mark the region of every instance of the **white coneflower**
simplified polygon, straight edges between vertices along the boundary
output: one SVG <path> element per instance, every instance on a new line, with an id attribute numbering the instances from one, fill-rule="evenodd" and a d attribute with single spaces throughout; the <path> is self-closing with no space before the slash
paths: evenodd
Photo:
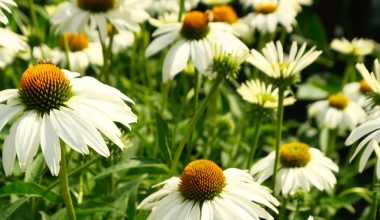
<path id="1" fill-rule="evenodd" d="M 353 130 L 357 125 L 365 120 L 367 115 L 365 111 L 356 103 L 351 101 L 347 96 L 338 93 L 329 96 L 327 100 L 318 101 L 312 104 L 309 109 L 308 113 L 310 117 L 315 117 L 318 124 L 321 128 L 337 129 L 341 134 L 347 130 Z"/>
<path id="2" fill-rule="evenodd" d="M 79 72 L 84 72 L 90 64 L 93 64 L 99 66 L 103 65 L 102 47 L 99 40 L 95 41 L 90 41 L 88 35 L 84 33 L 73 33 L 67 32 L 59 38 L 57 47 L 52 49 L 46 46 L 47 45 L 42 45 L 41 48 L 34 48 L 33 55 L 37 58 L 41 59 L 45 59 L 49 58 L 52 62 L 60 65 L 61 66 L 66 66 L 68 63 L 66 55 L 65 42 L 64 38 L 68 39 L 67 40 L 68 49 L 68 56 L 70 63 L 70 67 L 72 71 Z"/>
<path id="3" fill-rule="evenodd" d="M 66 1 L 61 3 L 58 7 L 56 13 L 52 16 L 51 21 L 61 33 L 70 32 L 85 32 L 88 28 L 92 31 L 99 30 L 101 39 L 104 43 L 107 35 L 107 24 L 110 23 L 118 30 L 124 30 L 139 31 L 139 24 L 149 18 L 148 13 L 140 6 L 138 1 L 112 0 L 76 0 L 74 1 Z"/>
<path id="4" fill-rule="evenodd" d="M 277 80 L 291 80 L 298 77 L 301 71 L 316 60 L 323 51 L 315 51 L 315 46 L 307 51 L 306 50 L 306 43 L 304 43 L 298 51 L 297 43 L 294 41 L 291 46 L 289 54 L 285 54 L 282 46 L 281 42 L 277 41 L 276 44 L 273 42 L 267 43 L 262 50 L 262 54 L 253 48 L 251 51 L 251 56 L 246 60 L 259 69 L 271 78 Z"/>
<path id="5" fill-rule="evenodd" d="M 327 157 L 325 157 L 321 151 L 306 144 L 301 142 L 291 142 L 280 147 L 280 165 L 278 169 L 276 186 L 275 187 L 275 192 L 278 193 L 281 191 L 283 195 L 294 195 L 297 190 L 301 189 L 305 191 L 310 191 L 311 186 L 315 186 L 320 191 L 330 189 L 335 185 L 337 181 L 333 173 L 334 172 L 338 172 L 339 168 L 332 160 Z M 250 172 L 257 181 L 261 183 L 273 175 L 273 169 L 275 161 L 275 152 L 271 152 L 270 154 L 253 165 Z"/>
<path id="6" fill-rule="evenodd" d="M 33 55 L 37 58 L 41 59 L 45 59 L 49 58 L 52 62 L 60 65 L 61 66 L 66 66 L 68 63 L 65 50 L 65 42 L 64 38 L 68 39 L 67 40 L 68 48 L 68 56 L 71 70 L 78 72 L 83 72 L 87 69 L 90 64 L 101 66 L 103 65 L 102 49 L 99 41 L 90 41 L 89 37 L 84 33 L 74 33 L 66 32 L 64 36 L 61 36 L 58 42 L 58 47 L 52 49 L 46 46 L 47 45 L 42 45 L 41 48 L 34 48 Z"/>
<path id="7" fill-rule="evenodd" d="M 2 10 L 4 10 L 10 13 L 11 13 L 11 11 L 9 7 L 10 6 L 17 6 L 15 2 L 12 0 L 0 0 L 0 23 L 7 24 L 8 24 L 8 19 Z"/>
<path id="8" fill-rule="evenodd" d="M 16 54 L 21 51 L 25 51 L 28 49 L 28 45 L 25 38 L 7 29 L 0 28 L 0 69 L 5 67 L 7 65 L 12 62 Z"/>
<path id="9" fill-rule="evenodd" d="M 27 69 L 22 76 L 19 88 L 0 91 L 0 103 L 5 103 L 0 108 L 0 130 L 9 122 L 15 120 L 12 124 L 9 133 L 6 137 L 3 146 L 3 165 L 6 176 L 11 175 L 16 155 L 22 170 L 29 168 L 38 150 L 40 144 L 47 165 L 52 175 L 58 175 L 60 168 L 61 152 L 60 139 L 72 149 L 82 154 L 89 154 L 88 146 L 103 156 L 109 156 L 110 153 L 102 134 L 121 148 L 125 147 L 120 139 L 121 133 L 114 122 L 118 122 L 128 127 L 136 121 L 136 117 L 125 102 L 133 101 L 116 89 L 102 83 L 91 77 L 84 77 L 78 78 L 79 74 L 62 69 L 50 63 L 44 61 Z"/>
<path id="10" fill-rule="evenodd" d="M 358 71 L 359 71 L 363 78 L 368 84 L 372 91 L 373 92 L 377 94 L 380 94 L 380 67 L 379 60 L 375 58 L 373 68 L 373 72 L 370 73 L 367 69 L 363 63 L 360 63 L 356 64 L 356 67 Z"/>
<path id="11" fill-rule="evenodd" d="M 118 31 L 113 37 L 112 52 L 116 54 L 126 50 L 126 48 L 132 47 L 135 40 L 135 38 L 134 34 L 128 31 Z"/>
<path id="12" fill-rule="evenodd" d="M 251 80 L 246 82 L 240 86 L 236 91 L 241 95 L 243 99 L 251 103 L 259 105 L 265 108 L 277 108 L 278 104 L 278 88 L 273 87 L 271 84 L 267 85 L 263 82 L 257 79 L 255 80 Z M 288 89 L 285 93 L 284 105 L 291 105 L 297 100 L 291 94 Z"/>
<path id="13" fill-rule="evenodd" d="M 353 130 L 347 139 L 345 143 L 347 145 L 351 145 L 356 142 L 360 140 L 360 143 L 359 143 L 350 159 L 350 162 L 356 157 L 363 148 L 365 148 L 360 158 L 359 165 L 359 172 L 363 171 L 367 162 L 377 145 L 380 140 L 380 118 L 379 116 L 380 112 L 379 108 L 380 92 L 380 68 L 379 61 L 376 59 L 374 62 L 374 72 L 369 73 L 363 63 L 356 64 L 356 67 L 359 71 L 364 79 L 368 84 L 371 89 L 370 100 L 370 106 L 374 108 L 370 112 L 367 120 L 359 126 Z M 380 180 L 380 162 L 378 162 L 376 166 L 377 176 Z"/>
<path id="14" fill-rule="evenodd" d="M 157 18 L 151 18 L 149 19 L 149 23 L 155 27 L 157 27 L 157 28 L 168 24 L 172 24 L 178 22 L 178 12 L 166 12 L 157 16 Z"/>
<path id="15" fill-rule="evenodd" d="M 275 31 L 278 25 L 281 24 L 285 28 L 287 32 L 291 32 L 293 28 L 292 26 L 296 24 L 296 18 L 297 12 L 294 6 L 291 2 L 286 1 L 272 0 L 243 0 L 244 6 L 251 7 L 255 10 L 246 16 L 246 19 L 250 21 L 250 25 L 257 30 L 263 33 L 271 32 L 271 33 Z"/>
<path id="16" fill-rule="evenodd" d="M 165 48 L 170 44 L 176 42 L 170 49 L 164 60 L 163 67 L 163 80 L 166 81 L 172 78 L 184 69 L 190 59 L 200 73 L 204 73 L 209 66 L 212 60 L 212 44 L 216 44 L 221 45 L 226 51 L 239 50 L 246 51 L 248 50 L 247 46 L 231 33 L 232 29 L 228 24 L 216 22 L 209 22 L 209 14 L 198 11 L 193 11 L 186 14 L 182 23 L 168 24 L 160 27 L 153 33 L 153 37 L 156 37 L 147 48 L 145 54 L 148 57 L 153 55 Z"/>
<path id="17" fill-rule="evenodd" d="M 358 38 L 360 39 L 355 38 L 350 41 L 349 42 L 346 38 L 343 38 L 339 39 L 333 39 L 333 41 L 329 44 L 332 49 L 344 54 L 350 54 L 352 55 L 361 57 L 366 55 L 371 54 L 375 47 L 375 42 L 373 41 L 374 40 Z"/>
<path id="18" fill-rule="evenodd" d="M 27 40 L 23 37 L 15 33 L 10 30 L 2 28 L 0 28 L 0 47 L 2 48 L 6 48 L 19 51 L 22 50 L 26 50 L 28 46 L 26 42 L 24 41 Z"/>
<path id="19" fill-rule="evenodd" d="M 291 4 L 298 13 L 302 11 L 302 6 L 309 6 L 313 4 L 313 0 L 281 0 L 287 2 L 287 4 Z"/>
<path id="20" fill-rule="evenodd" d="M 248 24 L 247 19 L 240 19 L 235 11 L 233 7 L 225 5 L 217 5 L 219 6 L 214 6 L 210 11 L 212 14 L 212 20 L 215 22 L 224 22 L 230 24 L 234 30 L 238 35 L 244 42 L 250 42 L 252 41 L 252 37 L 254 34 L 254 28 L 251 28 Z"/>
<path id="21" fill-rule="evenodd" d="M 351 100 L 355 102 L 360 106 L 365 109 L 367 108 L 370 102 L 370 100 L 368 96 L 371 91 L 372 93 L 372 90 L 368 84 L 365 80 L 361 80 L 360 82 L 355 82 L 349 83 L 344 85 L 343 90 L 343 94 L 349 98 Z"/>
<path id="22" fill-rule="evenodd" d="M 144 199 L 138 207 L 140 209 L 150 209 L 152 211 L 148 218 L 149 220 L 168 219 L 209 220 L 213 219 L 224 220 L 238 219 L 245 220 L 274 219 L 262 206 L 265 206 L 277 213 L 276 206 L 280 203 L 271 195 L 269 189 L 255 182 L 248 172 L 233 168 L 228 169 L 224 171 L 213 162 L 206 160 L 196 160 L 187 165 L 180 178 L 173 177 L 159 184 L 164 186 L 161 189 Z"/>

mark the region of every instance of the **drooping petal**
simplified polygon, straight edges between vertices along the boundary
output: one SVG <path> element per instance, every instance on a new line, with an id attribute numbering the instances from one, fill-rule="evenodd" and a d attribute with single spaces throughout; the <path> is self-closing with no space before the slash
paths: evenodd
<path id="1" fill-rule="evenodd" d="M 31 111 L 27 111 L 20 119 L 19 125 L 16 130 L 15 143 L 16 151 L 21 169 L 24 170 L 31 165 L 34 156 L 36 155 L 40 141 L 40 137 L 41 117 L 35 112 Z"/>
<path id="2" fill-rule="evenodd" d="M 58 136 L 48 115 L 44 115 L 42 119 L 41 131 L 40 136 L 42 153 L 43 153 L 46 163 L 49 168 L 50 171 L 53 176 L 57 176 L 59 174 L 61 157 L 60 144 Z"/>
<path id="3" fill-rule="evenodd" d="M 163 67 L 163 80 L 164 82 L 170 79 L 174 78 L 174 76 L 184 69 L 189 59 L 190 55 L 190 48 L 189 44 L 185 39 L 184 41 L 183 39 L 176 42 L 169 51 L 164 60 Z"/>

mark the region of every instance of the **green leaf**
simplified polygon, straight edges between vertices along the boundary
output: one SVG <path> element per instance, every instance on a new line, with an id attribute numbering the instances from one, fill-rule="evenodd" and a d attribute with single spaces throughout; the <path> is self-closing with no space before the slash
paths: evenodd
<path id="1" fill-rule="evenodd" d="M 104 177 L 114 173 L 120 172 L 124 172 L 131 169 L 135 168 L 140 169 L 147 169 L 151 168 L 160 170 L 164 173 L 169 173 L 169 169 L 167 165 L 163 164 L 159 164 L 153 161 L 145 159 L 129 159 L 125 161 L 108 168 L 104 170 L 96 176 L 94 177 L 95 179 Z"/>
<path id="2" fill-rule="evenodd" d="M 0 219 L 6 219 L 10 217 L 16 210 L 28 200 L 28 198 L 23 198 L 14 202 L 1 207 L 0 212 Z"/>
<path id="3" fill-rule="evenodd" d="M 361 187 L 352 187 L 354 188 L 350 188 L 343 191 L 337 196 L 341 198 L 343 198 L 342 199 L 347 196 L 353 194 L 357 195 L 364 199 L 368 202 L 371 202 L 372 198 L 371 200 L 372 193 L 371 190 Z"/>
<path id="4" fill-rule="evenodd" d="M 166 122 L 161 116 L 159 113 L 156 113 L 157 130 L 157 134 L 159 150 L 162 155 L 163 159 L 169 159 L 168 163 L 166 164 L 171 164 L 172 159 L 171 150 L 173 142 L 173 139 L 171 131 L 168 126 Z"/>
<path id="5" fill-rule="evenodd" d="M 31 182 L 35 181 L 39 179 L 43 173 L 45 167 L 45 165 L 46 167 L 44 158 L 42 154 L 39 154 L 33 162 L 30 168 L 26 170 L 24 181 L 27 182 Z"/>
<path id="6" fill-rule="evenodd" d="M 43 187 L 39 185 L 34 183 L 24 182 L 15 182 L 8 185 L 3 186 L 0 190 L 0 197 L 12 195 L 14 194 L 19 195 L 20 195 L 41 196 L 53 202 L 61 202 L 63 201 L 61 196 L 53 192 L 48 191 Z"/>

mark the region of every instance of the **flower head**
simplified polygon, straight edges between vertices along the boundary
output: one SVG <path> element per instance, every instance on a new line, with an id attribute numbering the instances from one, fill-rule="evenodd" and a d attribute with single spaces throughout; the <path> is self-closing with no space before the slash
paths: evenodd
<path id="1" fill-rule="evenodd" d="M 274 206 L 278 205 L 278 201 L 271 195 L 268 189 L 253 181 L 252 177 L 245 171 L 232 168 L 224 171 L 212 161 L 204 160 L 197 160 L 190 163 L 185 169 L 180 178 L 173 177 L 160 184 L 163 188 L 144 199 L 138 207 L 140 209 L 152 209 L 149 219 L 187 219 L 191 220 L 206 219 L 274 219 L 261 205 L 263 205 L 277 212 Z"/>
<path id="2" fill-rule="evenodd" d="M 134 2 L 122 0 L 77 0 L 75 1 L 66 1 L 61 3 L 53 16 L 52 16 L 51 21 L 57 28 L 57 30 L 63 33 L 68 32 L 84 32 L 89 30 L 94 32 L 97 28 L 100 33 L 100 37 L 103 43 L 107 36 L 107 24 L 110 23 L 118 30 L 122 30 L 139 31 L 139 24 L 149 18 L 148 13 Z"/>
<path id="3" fill-rule="evenodd" d="M 16 120 L 12 125 L 3 145 L 3 165 L 6 175 L 11 175 L 16 155 L 22 170 L 28 169 L 38 151 L 38 146 L 40 145 L 46 162 L 53 176 L 58 174 L 60 168 L 59 164 L 61 157 L 60 144 L 60 139 L 74 150 L 82 154 L 89 154 L 88 146 L 103 156 L 109 156 L 110 153 L 102 134 L 121 148 L 125 145 L 120 141 L 121 133 L 114 122 L 118 122 L 128 127 L 136 121 L 136 117 L 124 101 L 132 102 L 132 100 L 117 90 L 101 83 L 92 77 L 84 77 L 78 78 L 79 74 L 62 69 L 49 62 L 42 61 L 36 65 L 29 67 L 22 75 L 19 88 L 0 91 L 0 103 L 5 104 L 0 106 L 0 130 L 10 121 L 15 118 Z"/>
<path id="4" fill-rule="evenodd" d="M 262 54 L 253 48 L 251 51 L 251 55 L 248 60 L 248 61 L 267 75 L 273 80 L 277 83 L 286 84 L 291 84 L 295 82 L 299 76 L 300 72 L 305 68 L 316 60 L 323 51 L 315 51 L 315 46 L 306 52 L 306 44 L 305 42 L 299 50 L 295 41 L 292 44 L 289 54 L 284 54 L 283 48 L 281 42 L 277 41 L 276 43 L 272 42 L 266 44 L 262 50 Z M 280 82 L 276 81 L 280 80 Z"/>
<path id="5" fill-rule="evenodd" d="M 98 13 L 105 12 L 114 8 L 117 4 L 117 0 L 76 0 L 78 7 L 82 8 L 84 10 L 90 11 L 96 13 Z"/>
<path id="6" fill-rule="evenodd" d="M 75 33 L 67 32 L 61 36 L 58 41 L 57 47 L 51 48 L 45 45 L 42 45 L 33 49 L 33 56 L 40 59 L 44 59 L 48 58 L 52 60 L 52 62 L 58 64 L 65 67 L 68 63 L 67 57 L 71 66 L 70 66 L 73 71 L 83 72 L 87 69 L 90 64 L 98 65 L 99 66 L 103 65 L 102 49 L 99 41 L 92 41 L 86 33 Z M 66 57 L 66 47 L 65 38 L 67 42 L 68 52 Z"/>
<path id="7" fill-rule="evenodd" d="M 2 23 L 6 25 L 7 23 L 8 25 L 8 20 L 6 16 L 2 10 L 4 9 L 6 11 L 10 13 L 11 13 L 11 11 L 9 7 L 10 6 L 17 6 L 15 2 L 12 0 L 0 0 L 0 23 Z"/>
<path id="8" fill-rule="evenodd" d="M 17 54 L 18 52 L 22 51 L 26 51 L 28 47 L 28 45 L 25 38 L 11 31 L 11 30 L 0 28 L 0 69 L 4 68 L 7 65 L 13 62 L 14 58 Z"/>
<path id="9" fill-rule="evenodd" d="M 213 18 L 213 21 L 218 22 L 225 22 L 231 24 L 237 22 L 238 18 L 238 17 L 234 9 L 230 6 L 214 6 L 211 10 Z"/>
<path id="10" fill-rule="evenodd" d="M 88 48 L 89 44 L 89 39 L 87 35 L 83 33 L 73 33 L 67 32 L 62 36 L 61 36 L 58 43 L 58 47 L 63 51 L 65 51 L 65 38 L 66 38 L 69 49 L 69 50 L 74 52 L 84 50 L 82 49 Z"/>
<path id="11" fill-rule="evenodd" d="M 254 9 L 253 12 L 249 13 L 245 18 L 250 21 L 250 25 L 254 28 L 263 33 L 274 32 L 279 24 L 280 24 L 285 28 L 287 32 L 292 32 L 292 26 L 296 23 L 296 19 L 297 11 L 293 5 L 290 1 L 268 0 L 246 0 L 243 2 L 246 7 L 250 7 Z"/>
<path id="12" fill-rule="evenodd" d="M 273 87 L 271 84 L 267 85 L 263 82 L 257 80 L 251 80 L 246 82 L 240 86 L 236 91 L 241 95 L 243 99 L 251 103 L 256 104 L 265 108 L 277 108 L 278 104 L 278 88 Z M 288 89 L 285 93 L 284 105 L 291 105 L 296 101 Z"/>
<path id="13" fill-rule="evenodd" d="M 351 130 L 355 128 L 358 124 L 364 121 L 367 115 L 365 111 L 356 103 L 351 101 L 348 97 L 340 93 L 330 95 L 327 100 L 317 101 L 311 105 L 308 112 L 310 117 L 315 117 L 319 126 L 322 128 L 337 129 L 341 132 L 345 132 L 347 130 Z"/>
<path id="14" fill-rule="evenodd" d="M 214 73 L 223 75 L 225 77 L 235 77 L 238 73 L 240 71 L 241 65 L 247 59 L 249 55 L 248 50 L 238 50 L 228 51 L 221 45 L 212 44 L 212 52 L 213 56 L 212 61 L 210 65 L 209 70 Z"/>
<path id="15" fill-rule="evenodd" d="M 248 47 L 232 34 L 233 30 L 228 24 L 217 22 L 210 22 L 210 14 L 198 11 L 192 11 L 186 14 L 182 23 L 178 23 L 168 24 L 160 27 L 153 33 L 153 37 L 156 37 L 146 49 L 145 54 L 148 57 L 155 54 L 172 43 L 175 42 L 173 46 L 169 50 L 164 60 L 163 67 L 163 80 L 166 81 L 172 78 L 184 69 L 190 59 L 196 68 L 200 73 L 204 74 L 211 63 L 213 58 L 212 49 L 212 44 L 220 45 L 225 51 L 230 52 L 236 50 L 247 51 Z"/>
<path id="16" fill-rule="evenodd" d="M 351 145 L 360 140 L 360 141 L 350 159 L 350 162 L 358 155 L 360 151 L 364 150 L 360 158 L 359 165 L 359 172 L 362 172 L 373 151 L 377 149 L 379 140 L 380 142 L 380 135 L 379 128 L 380 120 L 379 116 L 380 112 L 379 108 L 380 102 L 380 68 L 379 61 L 376 59 L 374 62 L 374 72 L 369 73 L 365 66 L 361 63 L 356 65 L 356 67 L 370 87 L 371 91 L 369 94 L 370 97 L 369 102 L 372 109 L 369 113 L 368 118 L 366 121 L 352 131 L 349 136 L 346 140 L 345 145 Z M 377 177 L 380 179 L 380 164 L 379 159 L 376 166 Z"/>
<path id="17" fill-rule="evenodd" d="M 369 106 L 370 102 L 369 95 L 371 94 L 372 90 L 366 80 L 362 80 L 359 82 L 354 82 L 346 84 L 343 89 L 343 94 L 345 95 L 351 100 L 355 102 L 360 106 L 365 109 Z"/>
<path id="18" fill-rule="evenodd" d="M 375 58 L 373 68 L 373 72 L 370 73 L 367 69 L 363 63 L 360 63 L 356 64 L 356 67 L 359 72 L 362 76 L 365 81 L 368 85 L 372 92 L 376 94 L 380 94 L 380 67 L 379 60 Z"/>
<path id="19" fill-rule="evenodd" d="M 338 172 L 339 168 L 332 160 L 324 156 L 322 152 L 315 148 L 312 148 L 308 145 L 302 142 L 291 142 L 281 146 L 280 151 L 280 165 L 277 174 L 277 180 L 275 188 L 275 192 L 278 193 L 281 191 L 283 195 L 294 195 L 297 190 L 301 189 L 306 191 L 310 191 L 310 187 L 314 186 L 321 191 L 332 188 L 336 183 L 336 179 L 333 172 Z M 270 154 L 253 165 L 250 172 L 259 182 L 262 182 L 269 178 L 273 174 L 273 170 L 275 157 L 275 152 L 271 152 Z"/>
<path id="20" fill-rule="evenodd" d="M 346 38 L 342 38 L 340 39 L 333 39 L 333 40 L 330 45 L 332 49 L 344 54 L 349 54 L 360 57 L 370 54 L 371 54 L 375 46 L 374 40 L 358 38 L 360 39 L 355 38 L 350 41 L 349 42 Z"/>

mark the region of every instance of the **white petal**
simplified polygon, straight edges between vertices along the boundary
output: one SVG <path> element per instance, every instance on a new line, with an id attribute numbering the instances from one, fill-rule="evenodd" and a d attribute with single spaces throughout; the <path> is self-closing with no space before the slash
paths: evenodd
<path id="1" fill-rule="evenodd" d="M 51 173 L 53 176 L 57 176 L 59 174 L 61 157 L 60 144 L 58 136 L 49 117 L 50 116 L 44 115 L 43 119 L 42 120 L 40 139 L 41 139 L 41 147 L 43 155 Z"/>
<path id="2" fill-rule="evenodd" d="M 200 220 L 213 220 L 213 209 L 210 203 L 210 201 L 206 201 L 202 204 L 201 211 L 201 216 Z"/>
<path id="3" fill-rule="evenodd" d="M 145 56 L 148 57 L 149 57 L 155 54 L 161 50 L 166 47 L 174 41 L 178 36 L 178 34 L 176 33 L 168 33 L 163 35 L 162 35 L 153 40 L 148 47 L 145 52 Z"/>
<path id="4" fill-rule="evenodd" d="M 27 111 L 20 119 L 20 123 L 18 127 L 17 126 L 15 141 L 16 151 L 21 169 L 24 170 L 31 165 L 34 156 L 36 155 L 40 141 L 40 137 L 41 117 L 37 113 L 32 111 Z"/>
<path id="5" fill-rule="evenodd" d="M 3 146 L 2 154 L 3 166 L 5 173 L 7 176 L 11 175 L 13 168 L 16 155 L 15 139 L 16 135 L 16 131 L 19 125 L 20 120 L 19 120 L 15 122 L 10 129 L 10 131 L 9 135 L 5 138 Z"/>
<path id="6" fill-rule="evenodd" d="M 360 156 L 359 169 L 360 174 L 363 171 L 368 160 L 373 151 L 373 147 L 370 145 L 368 145 L 362 154 L 361 158 Z"/>
<path id="7" fill-rule="evenodd" d="M 18 96 L 18 89 L 8 89 L 6 90 L 0 91 L 0 103 L 1 103 L 8 100 L 13 98 L 17 96 Z"/>
<path id="8" fill-rule="evenodd" d="M 82 118 L 74 111 L 67 108 L 62 108 L 60 111 L 65 113 L 66 114 L 76 122 L 79 130 L 78 131 L 82 133 L 82 137 L 84 138 L 85 144 L 89 145 L 92 148 L 98 153 L 103 156 L 108 157 L 110 154 L 109 150 L 106 144 L 100 134 L 98 130 L 90 123 L 86 121 Z"/>
<path id="9" fill-rule="evenodd" d="M 12 103 L 3 106 L 0 106 L 0 132 L 9 120 L 10 120 L 22 111 L 23 109 L 21 106 L 16 103 L 10 104 Z"/>
<path id="10" fill-rule="evenodd" d="M 192 62 L 200 73 L 204 73 L 210 64 L 212 57 L 212 53 L 210 44 L 206 41 L 204 40 L 200 40 L 198 41 L 193 41 L 190 43 L 191 55 Z"/>
<path id="11" fill-rule="evenodd" d="M 76 121 L 69 117 L 61 111 L 59 110 L 52 110 L 50 113 L 50 118 L 53 125 L 59 137 L 70 147 L 78 152 L 82 154 L 88 154 L 88 149 L 86 145 L 82 136 L 81 131 L 78 127 Z"/>
<path id="12" fill-rule="evenodd" d="M 175 43 L 169 51 L 164 60 L 163 67 L 163 80 L 164 82 L 170 79 L 174 78 L 174 76 L 184 69 L 189 59 L 190 54 L 190 50 L 189 43 L 185 40 L 179 40 L 179 41 Z"/>

